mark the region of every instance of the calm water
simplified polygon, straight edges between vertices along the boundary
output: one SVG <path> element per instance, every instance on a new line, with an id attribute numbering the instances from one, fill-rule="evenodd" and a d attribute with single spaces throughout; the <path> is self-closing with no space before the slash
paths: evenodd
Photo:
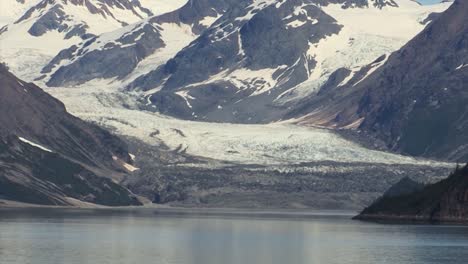
<path id="1" fill-rule="evenodd" d="M 153 209 L 123 210 L 47 210 L 43 209 L 27 210 L 0 210 L 0 263 L 68 264 L 135 263 L 232 264 L 269 264 L 273 263 L 290 264 L 302 263 L 347 264 L 385 263 L 394 264 L 423 264 L 468 263 L 468 228 L 456 226 L 400 225 L 384 225 L 358 222 L 349 220 L 349 216 L 330 213 L 303 216 L 295 215 L 274 215 L 262 216 L 249 214 L 243 215 L 221 214 L 185 214 L 157 211 Z"/>

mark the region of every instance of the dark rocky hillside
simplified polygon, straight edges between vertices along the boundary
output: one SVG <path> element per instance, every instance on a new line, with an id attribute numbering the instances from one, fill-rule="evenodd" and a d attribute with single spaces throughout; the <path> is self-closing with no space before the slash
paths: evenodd
<path id="1" fill-rule="evenodd" d="M 402 178 L 399 182 L 394 185 L 384 193 L 384 197 L 394 197 L 411 194 L 411 193 L 422 190 L 425 186 L 424 184 L 413 180 L 409 177 Z"/>
<path id="2" fill-rule="evenodd" d="M 83 121 L 67 113 L 62 103 L 47 94 L 35 85 L 21 81 L 11 74 L 5 66 L 0 66 L 0 197 L 23 202 L 52 205 L 73 205 L 73 199 L 106 205 L 136 205 L 141 203 L 128 190 L 116 184 L 127 172 L 123 165 L 132 161 L 123 142 L 106 131 Z"/>
<path id="3" fill-rule="evenodd" d="M 456 169 L 448 178 L 437 183 L 429 185 L 422 189 L 409 194 L 405 194 L 394 196 L 384 196 L 362 212 L 356 219 L 367 220 L 391 220 L 414 221 L 447 222 L 463 222 L 468 223 L 468 163 L 465 167 Z"/>

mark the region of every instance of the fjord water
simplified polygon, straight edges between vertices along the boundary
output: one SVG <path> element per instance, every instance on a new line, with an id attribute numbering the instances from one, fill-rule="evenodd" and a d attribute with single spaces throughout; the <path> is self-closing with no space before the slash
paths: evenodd
<path id="1" fill-rule="evenodd" d="M 446 264 L 465 264 L 468 259 L 468 228 L 461 226 L 405 225 L 385 225 L 352 221 L 349 214 L 330 212 L 298 213 L 268 213 L 202 212 L 164 211 L 153 209 L 92 210 L 76 209 L 0 209 L 0 264 L 7 264 L 41 264 L 126 263 L 225 264 L 242 263 L 269 264 L 274 263 L 355 264 L 380 263 L 403 264 Z"/>

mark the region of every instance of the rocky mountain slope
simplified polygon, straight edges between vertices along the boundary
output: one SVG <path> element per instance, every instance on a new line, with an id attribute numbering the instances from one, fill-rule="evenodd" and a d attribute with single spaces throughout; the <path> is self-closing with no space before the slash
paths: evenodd
<path id="1" fill-rule="evenodd" d="M 308 123 L 333 127 L 357 127 L 383 141 L 390 149 L 412 155 L 441 158 L 462 161 L 468 160 L 468 85 L 468 1 L 456 1 L 451 7 L 404 47 L 390 56 L 363 68 L 341 88 L 323 91 L 322 97 L 304 101 L 293 113 L 300 116 L 308 112 L 309 116 L 301 121 Z"/>
<path id="2" fill-rule="evenodd" d="M 429 185 L 422 189 L 412 193 L 395 196 L 384 196 L 378 200 L 372 205 L 364 210 L 356 219 L 367 220 L 386 220 L 409 221 L 446 222 L 459 222 L 468 223 L 468 164 L 465 167 L 456 169 L 448 178 L 437 183 Z"/>
<path id="3" fill-rule="evenodd" d="M 117 183 L 132 169 L 131 159 L 123 142 L 106 131 L 96 126 L 87 123 L 67 113 L 63 104 L 47 94 L 35 85 L 21 81 L 9 72 L 5 66 L 0 65 L 0 130 L 0 197 L 24 202 L 51 205 L 73 205 L 78 201 L 108 205 L 136 205 L 140 204 L 136 197 Z"/>

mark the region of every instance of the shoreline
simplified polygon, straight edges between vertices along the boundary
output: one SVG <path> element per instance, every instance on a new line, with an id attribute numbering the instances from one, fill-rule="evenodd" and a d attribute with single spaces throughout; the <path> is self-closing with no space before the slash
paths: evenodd
<path id="1" fill-rule="evenodd" d="M 164 216 L 203 216 L 207 217 L 216 216 L 221 216 L 240 217 L 244 216 L 249 217 L 276 218 L 274 217 L 285 218 L 302 218 L 328 216 L 346 217 L 350 219 L 358 213 L 352 210 L 326 209 L 290 209 L 280 208 L 274 209 L 270 208 L 266 209 L 252 208 L 206 208 L 174 207 L 162 205 L 157 205 L 149 204 L 141 206 L 107 207 L 107 206 L 74 207 L 68 206 L 49 206 L 28 204 L 13 202 L 8 204 L 2 203 L 5 200 L 0 200 L 0 212 L 13 212 L 37 214 L 44 214 L 57 212 L 74 213 L 80 213 L 111 214 L 116 213 L 142 215 L 150 214 Z"/>
<path id="2" fill-rule="evenodd" d="M 214 208 L 192 207 L 173 207 L 168 205 L 146 204 L 142 206 L 131 206 L 113 207 L 90 204 L 86 206 L 54 206 L 29 204 L 12 201 L 0 200 L 0 216 L 2 212 L 15 213 L 26 213 L 33 216 L 49 215 L 54 213 L 79 214 L 109 215 L 114 214 L 131 214 L 137 216 L 153 215 L 163 217 L 241 217 L 264 218 L 275 218 L 304 219 L 316 217 L 323 217 L 330 216 L 343 217 L 353 221 L 389 225 L 457 225 L 468 226 L 468 219 L 459 219 L 451 218 L 433 219 L 423 216 L 397 215 L 381 215 L 361 214 L 352 210 L 330 209 L 306 209 L 268 208 L 264 209 L 258 208 Z"/>
<path id="3" fill-rule="evenodd" d="M 425 216 L 409 215 L 387 215 L 383 214 L 379 215 L 369 214 L 360 214 L 351 218 L 358 221 L 369 222 L 384 224 L 408 224 L 406 225 L 415 224 L 419 224 L 442 225 L 461 225 L 468 226 L 468 219 L 448 218 L 433 218 Z"/>

